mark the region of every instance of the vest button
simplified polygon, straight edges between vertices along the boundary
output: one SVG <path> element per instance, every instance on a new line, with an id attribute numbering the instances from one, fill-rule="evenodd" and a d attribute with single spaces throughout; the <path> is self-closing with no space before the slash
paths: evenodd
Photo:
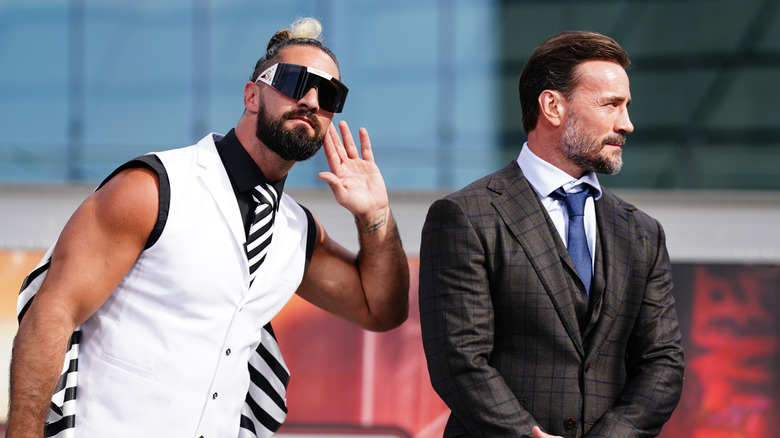
<path id="1" fill-rule="evenodd" d="M 574 428 L 576 425 L 576 421 L 574 418 L 570 417 L 569 417 L 564 420 L 563 424 L 566 430 L 570 430 Z"/>
<path id="2" fill-rule="evenodd" d="M 212 399 L 216 399 L 218 397 L 218 393 L 217 392 L 213 393 L 212 398 Z"/>
<path id="3" fill-rule="evenodd" d="M 232 349 L 228 348 L 225 353 L 227 357 L 228 356 L 231 354 L 231 350 Z"/>

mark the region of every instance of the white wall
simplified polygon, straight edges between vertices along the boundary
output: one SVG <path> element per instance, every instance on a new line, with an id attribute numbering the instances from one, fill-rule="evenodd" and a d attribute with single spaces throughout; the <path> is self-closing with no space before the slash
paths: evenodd
<path id="1" fill-rule="evenodd" d="M 666 231 L 669 252 L 674 262 L 726 262 L 777 263 L 780 259 L 780 192 L 693 191 L 665 192 L 643 191 L 618 191 L 618 195 L 660 220 Z M 70 215 L 94 187 L 88 186 L 10 186 L 0 186 L 0 249 L 46 249 L 54 240 Z M 299 202 L 305 205 L 322 221 L 330 235 L 347 247 L 354 250 L 357 246 L 356 233 L 351 215 L 337 204 L 328 189 L 318 190 L 289 190 L 290 194 Z M 428 206 L 445 192 L 392 192 L 389 197 L 407 253 L 415 255 L 419 252 L 420 234 Z"/>

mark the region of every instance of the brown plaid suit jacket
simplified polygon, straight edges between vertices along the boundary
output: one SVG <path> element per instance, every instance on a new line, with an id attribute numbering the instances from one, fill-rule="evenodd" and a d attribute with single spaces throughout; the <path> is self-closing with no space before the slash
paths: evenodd
<path id="1" fill-rule="evenodd" d="M 575 293 L 584 293 L 560 237 L 554 233 L 549 217 L 515 161 L 501 170 L 431 204 L 421 236 L 419 298 L 423 340 L 432 385 L 452 411 L 444 436 L 507 437 L 530 436 L 532 425 L 540 425 L 545 432 L 566 437 L 654 437 L 675 408 L 681 394 L 684 363 L 679 325 L 672 294 L 671 264 L 666 250 L 664 232 L 658 222 L 605 189 L 596 206 L 599 241 L 596 262 L 600 274 L 600 292 L 594 299 L 592 318 L 582 328 L 575 311 Z"/>

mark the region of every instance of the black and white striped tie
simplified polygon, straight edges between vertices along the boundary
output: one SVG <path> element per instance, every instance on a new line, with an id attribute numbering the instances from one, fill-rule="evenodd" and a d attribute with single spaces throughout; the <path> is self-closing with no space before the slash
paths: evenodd
<path id="1" fill-rule="evenodd" d="M 249 265 L 250 285 L 254 280 L 257 270 L 264 260 L 266 255 L 271 241 L 277 202 L 277 194 L 273 187 L 269 185 L 262 184 L 255 187 L 252 191 L 252 195 L 257 205 L 255 209 L 253 221 L 249 229 L 245 250 L 247 254 Z"/>
<path id="2" fill-rule="evenodd" d="M 241 414 L 239 438 L 257 437 L 271 437 L 279 428 L 287 415 L 286 396 L 286 388 L 289 381 L 289 372 L 283 360 L 270 322 L 262 328 L 260 344 L 250 358 L 249 363 L 250 385 Z M 264 261 L 270 245 L 278 199 L 278 195 L 272 186 L 263 184 L 255 187 L 252 192 L 254 199 L 257 203 L 252 224 L 249 230 L 245 249 L 249 263 L 250 286 L 254 281 L 259 267 Z"/>

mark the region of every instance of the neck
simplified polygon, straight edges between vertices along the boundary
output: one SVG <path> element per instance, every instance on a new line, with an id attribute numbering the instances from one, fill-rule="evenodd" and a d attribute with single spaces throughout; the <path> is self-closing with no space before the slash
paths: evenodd
<path id="1" fill-rule="evenodd" d="M 560 141 L 556 137 L 539 135 L 538 131 L 534 130 L 528 134 L 528 146 L 531 151 L 540 158 L 577 179 L 581 178 L 585 173 L 584 169 L 565 156 L 560 145 Z"/>

